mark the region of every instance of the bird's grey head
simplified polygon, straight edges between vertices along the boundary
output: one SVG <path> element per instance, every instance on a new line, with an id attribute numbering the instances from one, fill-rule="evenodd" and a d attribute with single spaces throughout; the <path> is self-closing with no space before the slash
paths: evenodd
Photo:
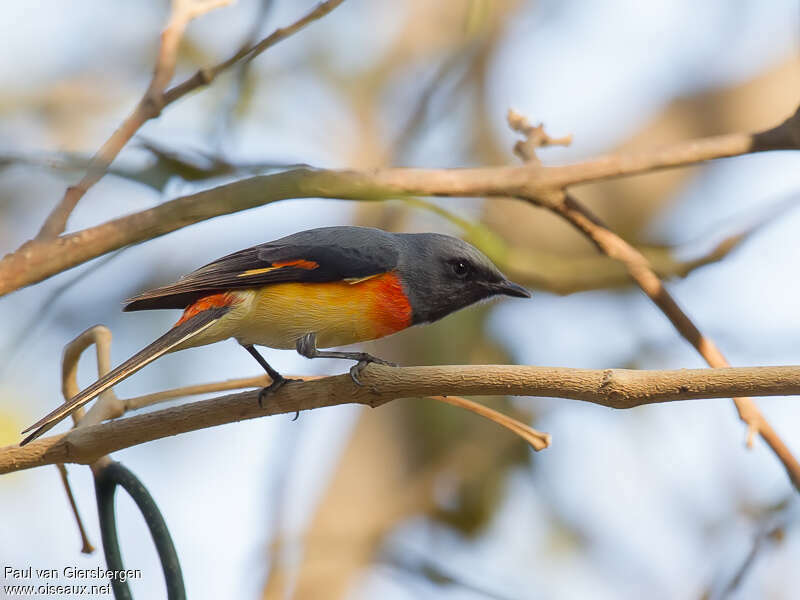
<path id="1" fill-rule="evenodd" d="M 530 297 L 529 292 L 522 287 L 508 280 L 486 256 L 473 246 L 460 239 L 447 235 L 431 233 L 398 234 L 399 241 L 404 247 L 398 269 L 412 307 L 414 324 L 435 321 L 449 314 L 474 303 L 498 294 L 520 297 Z"/>

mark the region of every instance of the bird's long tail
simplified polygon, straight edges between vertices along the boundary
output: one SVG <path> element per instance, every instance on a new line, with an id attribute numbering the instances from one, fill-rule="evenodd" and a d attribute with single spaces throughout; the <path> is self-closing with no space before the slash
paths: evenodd
<path id="1" fill-rule="evenodd" d="M 135 373 L 154 360 L 210 327 L 228 311 L 231 307 L 216 307 L 198 313 L 187 320 L 179 323 L 165 334 L 73 397 L 67 402 L 24 430 L 22 434 L 33 431 L 19 443 L 21 447 L 40 436 L 76 410 L 106 390 Z"/>

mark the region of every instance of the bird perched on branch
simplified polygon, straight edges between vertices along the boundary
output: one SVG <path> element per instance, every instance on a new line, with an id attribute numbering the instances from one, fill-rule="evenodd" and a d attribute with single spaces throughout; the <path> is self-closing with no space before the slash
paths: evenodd
<path id="1" fill-rule="evenodd" d="M 169 331 L 26 430 L 32 432 L 20 444 L 29 443 L 95 397 L 166 353 L 234 338 L 260 363 L 273 382 L 259 394 L 259 401 L 289 381 L 271 367 L 253 346 L 258 345 L 281 349 L 296 349 L 302 356 L 348 359 L 358 361 L 349 372 L 358 385 L 360 372 L 371 362 L 390 364 L 366 353 L 318 350 L 380 338 L 417 324 L 432 322 L 473 303 L 500 294 L 519 297 L 531 296 L 524 288 L 506 279 L 485 255 L 459 238 L 434 233 L 396 234 L 373 228 L 341 226 L 307 230 L 225 256 L 183 277 L 173 284 L 147 291 L 127 301 L 124 311 L 156 309 L 183 309 L 183 315 Z"/>

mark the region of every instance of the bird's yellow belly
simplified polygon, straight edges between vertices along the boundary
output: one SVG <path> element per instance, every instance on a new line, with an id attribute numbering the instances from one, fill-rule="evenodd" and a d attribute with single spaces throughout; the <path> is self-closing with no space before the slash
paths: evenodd
<path id="1" fill-rule="evenodd" d="M 297 340 L 309 333 L 316 333 L 318 347 L 323 348 L 346 345 L 382 337 L 408 327 L 411 323 L 411 308 L 395 274 L 387 273 L 356 283 L 345 282 L 315 283 L 289 283 L 273 284 L 258 289 L 233 292 L 234 301 L 232 309 L 213 327 L 198 336 L 199 345 L 233 336 L 243 345 L 253 344 L 285 349 L 295 349 Z"/>

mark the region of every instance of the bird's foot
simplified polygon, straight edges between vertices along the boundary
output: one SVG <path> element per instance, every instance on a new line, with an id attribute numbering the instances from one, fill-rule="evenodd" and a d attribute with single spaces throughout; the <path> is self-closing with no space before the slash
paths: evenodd
<path id="1" fill-rule="evenodd" d="M 286 384 L 294 382 L 301 382 L 304 380 L 298 379 L 291 379 L 280 376 L 282 377 L 274 378 L 270 384 L 259 391 L 258 400 L 258 404 L 260 408 L 263 408 L 265 401 L 268 397 L 276 392 Z"/>
<path id="2" fill-rule="evenodd" d="M 371 363 L 381 364 L 387 366 L 394 367 L 398 367 L 398 364 L 376 357 L 369 355 L 364 355 L 356 364 L 351 367 L 349 371 L 351 378 L 356 385 L 361 386 L 363 385 L 359 378 L 364 369 Z"/>

